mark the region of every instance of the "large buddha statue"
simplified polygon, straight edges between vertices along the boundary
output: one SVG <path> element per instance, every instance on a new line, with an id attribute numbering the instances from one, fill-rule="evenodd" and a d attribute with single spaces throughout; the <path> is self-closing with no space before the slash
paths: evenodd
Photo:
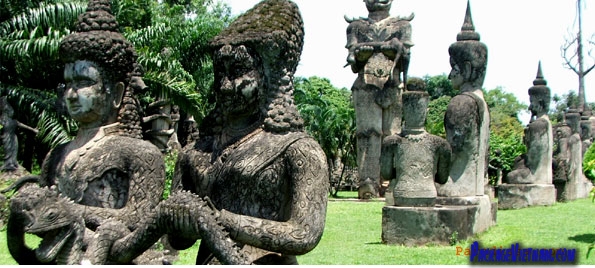
<path id="1" fill-rule="evenodd" d="M 472 19 L 469 5 L 468 4 L 464 22 L 461 31 L 457 36 L 457 42 L 453 43 L 449 48 L 451 70 L 449 78 L 454 89 L 459 90 L 459 94 L 451 99 L 447 107 L 444 124 L 447 138 L 452 150 L 452 163 L 448 181 L 443 185 L 437 184 L 438 196 L 451 197 L 484 196 L 484 186 L 487 182 L 489 128 L 490 118 L 488 108 L 483 96 L 482 87 L 486 72 L 487 60 L 487 46 L 480 41 L 480 36 L 475 30 Z"/>
<path id="2" fill-rule="evenodd" d="M 529 89 L 530 103 L 529 109 L 531 112 L 531 117 L 530 122 L 525 129 L 523 141 L 528 151 L 516 159 L 515 164 L 512 171 L 507 175 L 506 180 L 508 184 L 552 184 L 553 133 L 552 126 L 547 114 L 549 110 L 549 105 L 551 101 L 551 93 L 546 81 L 543 76 L 541 69 L 541 64 L 539 64 L 537 76 L 533 83 L 534 86 Z"/>

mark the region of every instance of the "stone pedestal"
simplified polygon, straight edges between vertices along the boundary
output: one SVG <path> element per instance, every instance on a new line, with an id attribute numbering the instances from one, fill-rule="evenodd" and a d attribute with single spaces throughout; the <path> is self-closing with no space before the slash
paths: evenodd
<path id="1" fill-rule="evenodd" d="M 534 206 L 546 206 L 553 205 L 556 200 L 556 190 L 553 184 L 503 184 L 498 187 L 498 209 L 516 209 Z"/>
<path id="2" fill-rule="evenodd" d="M 487 196 L 480 197 L 458 198 L 438 198 L 436 202 L 447 203 L 455 203 L 459 205 L 444 205 L 438 204 L 433 207 L 407 207 L 387 206 L 383 207 L 382 228 L 382 242 L 388 244 L 398 244 L 408 246 L 424 245 L 430 243 L 444 245 L 449 245 L 453 238 L 457 240 L 467 239 L 477 233 L 485 231 L 486 229 L 495 224 L 495 208 L 496 203 L 492 204 Z"/>
<path id="3" fill-rule="evenodd" d="M 559 181 L 555 181 L 554 184 L 557 191 L 557 200 L 561 202 L 574 200 L 584 198 L 588 198 L 590 192 L 593 187 L 593 185 L 588 179 L 584 178 L 584 179 L 577 182 Z"/>

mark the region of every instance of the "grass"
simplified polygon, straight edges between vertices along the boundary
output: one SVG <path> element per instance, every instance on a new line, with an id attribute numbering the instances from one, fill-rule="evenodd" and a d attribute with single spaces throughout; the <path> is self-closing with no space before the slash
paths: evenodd
<path id="1" fill-rule="evenodd" d="M 482 247 L 508 247 L 513 243 L 520 243 L 521 247 L 544 248 L 577 248 L 578 265 L 595 265 L 595 256 L 586 257 L 586 251 L 589 245 L 595 241 L 595 222 L 591 218 L 595 211 L 595 205 L 588 198 L 566 203 L 560 203 L 547 207 L 535 207 L 516 210 L 498 211 L 497 225 L 474 238 L 458 242 L 453 246 L 433 246 L 409 247 L 381 244 L 382 202 L 329 201 L 325 231 L 319 245 L 311 252 L 297 258 L 301 265 L 332 265 L 379 264 L 394 265 L 417 264 L 454 264 L 465 265 L 469 264 L 469 257 L 456 255 L 457 247 L 467 248 L 473 241 L 479 241 Z M 0 264 L 16 264 L 6 249 L 6 232 L 0 232 Z M 194 264 L 198 243 L 191 248 L 181 252 L 177 264 Z M 339 192 L 339 199 L 352 198 L 354 193 Z"/>

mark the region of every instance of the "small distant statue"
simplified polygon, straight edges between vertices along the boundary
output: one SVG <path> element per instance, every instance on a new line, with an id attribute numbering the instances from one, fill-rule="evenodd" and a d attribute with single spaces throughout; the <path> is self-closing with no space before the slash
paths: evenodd
<path id="1" fill-rule="evenodd" d="M 534 86 L 529 89 L 530 103 L 531 119 L 524 132 L 524 144 L 527 148 L 527 152 L 516 159 L 514 168 L 507 176 L 507 182 L 511 184 L 552 184 L 552 176 L 553 132 L 551 123 L 547 114 L 549 110 L 549 105 L 551 101 L 551 92 L 543 76 L 540 63 L 538 68 L 537 77 L 533 82 Z"/>
<path id="2" fill-rule="evenodd" d="M 161 199 L 164 186 L 165 169 L 161 152 L 152 144 L 143 140 L 137 100 L 134 95 L 135 89 L 144 87 L 134 48 L 118 30 L 118 25 L 112 13 L 109 0 L 89 0 L 86 12 L 79 17 L 75 32 L 67 36 L 60 42 L 59 53 L 65 65 L 64 70 L 65 90 L 63 99 L 69 115 L 78 123 L 78 133 L 72 141 L 58 146 L 49 153 L 43 163 L 37 186 L 28 185 L 16 192 L 20 202 L 11 203 L 11 212 L 7 229 L 8 250 L 19 264 L 38 264 L 42 263 L 75 264 L 80 263 L 84 255 L 74 248 L 82 250 L 102 241 L 91 239 L 96 231 L 108 220 L 115 220 L 122 223 L 128 230 L 135 230 L 146 216 L 153 211 Z M 25 232 L 42 235 L 42 241 L 35 250 L 28 248 L 23 239 Z M 83 223 L 84 234 L 74 241 L 70 239 L 72 233 L 81 230 L 65 226 L 71 223 Z M 44 228 L 32 229 L 31 225 L 46 224 Z M 68 252 L 64 256 L 56 252 Z M 54 196 L 47 199 L 42 196 Z M 36 210 L 37 204 L 42 210 Z"/>
<path id="3" fill-rule="evenodd" d="M 366 6 L 369 12 L 368 18 L 352 19 L 346 19 L 349 24 L 347 31 L 347 46 L 348 52 L 347 63 L 358 76 L 352 87 L 356 117 L 357 137 L 357 162 L 360 181 L 358 198 L 378 197 L 380 184 L 380 150 L 383 137 L 399 133 L 401 129 L 402 106 L 401 101 L 402 86 L 406 84 L 407 72 L 410 60 L 410 49 L 413 45 L 411 38 L 411 27 L 410 22 L 413 18 L 413 14 L 408 17 L 389 17 L 392 0 L 385 1 L 379 0 L 365 0 Z"/>
<path id="4" fill-rule="evenodd" d="M 426 132 L 424 127 L 429 99 L 428 93 L 423 88 L 418 91 L 408 91 L 403 94 L 403 110 L 404 128 L 400 134 L 388 136 L 383 141 L 381 164 L 383 178 L 391 180 L 392 196 L 395 203 L 386 205 L 422 207 L 423 206 L 434 206 L 437 194 L 434 182 L 442 184 L 448 180 L 448 174 L 450 166 L 450 147 L 446 140 Z"/>
<path id="5" fill-rule="evenodd" d="M 570 155 L 569 140 L 572 135 L 572 130 L 565 119 L 562 123 L 558 124 L 555 128 L 553 159 L 552 163 L 553 177 L 553 182 L 557 189 L 557 200 L 564 200 L 565 198 L 563 194 L 565 185 L 568 180 L 569 173 L 570 167 Z M 564 115 L 564 120 L 566 116 Z"/>
<path id="6" fill-rule="evenodd" d="M 13 118 L 14 114 L 14 110 L 8 102 L 6 97 L 2 97 L 0 100 L 0 124 L 2 127 L 1 131 L 2 143 L 4 150 L 4 164 L 0 167 L 0 171 L 7 172 L 12 172 L 17 170 L 20 166 L 17 161 L 18 147 L 18 138 L 16 134 L 17 129 L 21 128 L 29 130 L 37 134 L 38 130 L 30 127 Z"/>
<path id="7" fill-rule="evenodd" d="M 585 154 L 591 145 L 593 141 L 592 134 L 593 131 L 590 119 L 591 114 L 590 116 L 591 111 L 589 110 L 585 110 L 582 115 L 581 117 L 580 126 L 581 130 L 580 134 L 582 142 L 582 155 L 583 159 Z"/>
<path id="8" fill-rule="evenodd" d="M 437 185 L 438 196 L 450 197 L 483 196 L 485 186 L 488 182 L 487 175 L 489 151 L 488 149 L 490 116 L 487 105 L 483 97 L 482 87 L 486 72 L 487 60 L 487 46 L 480 41 L 480 36 L 475 30 L 468 1 L 465 19 L 461 31 L 457 36 L 457 41 L 449 47 L 450 61 L 452 69 L 449 75 L 450 80 L 454 89 L 460 90 L 459 94 L 451 99 L 447 107 L 444 122 L 446 137 L 452 149 L 452 163 L 448 182 L 443 185 Z"/>

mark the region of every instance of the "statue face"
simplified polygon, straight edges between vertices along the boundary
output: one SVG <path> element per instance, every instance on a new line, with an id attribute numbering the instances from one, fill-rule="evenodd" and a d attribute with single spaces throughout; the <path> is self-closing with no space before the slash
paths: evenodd
<path id="1" fill-rule="evenodd" d="M 392 2 L 392 0 L 364 0 L 364 1 L 369 12 L 386 10 L 390 10 Z"/>
<path id="2" fill-rule="evenodd" d="M 534 96 L 530 96 L 530 104 L 528 109 L 531 111 L 532 115 L 536 115 L 538 116 L 542 115 L 545 111 L 543 104 L 540 97 Z"/>
<path id="3" fill-rule="evenodd" d="M 464 83 L 465 81 L 463 70 L 461 69 L 459 65 L 456 64 L 452 58 L 450 60 L 451 68 L 452 68 L 450 73 L 449 74 L 448 78 L 451 82 L 452 85 L 454 89 L 459 90 Z"/>
<path id="4" fill-rule="evenodd" d="M 219 58 L 222 62 L 216 63 L 219 67 L 215 78 L 220 80 L 220 89 L 217 93 L 217 101 L 225 111 L 238 114 L 243 113 L 252 113 L 258 109 L 258 88 L 262 85 L 262 81 L 256 65 L 256 61 L 253 56 L 249 54 L 244 46 L 233 47 L 230 53 L 236 56 Z"/>
<path id="5" fill-rule="evenodd" d="M 100 69 L 95 63 L 88 61 L 77 61 L 75 62 L 66 64 L 64 71 L 64 77 L 66 85 L 64 96 L 67 109 L 72 118 L 81 123 L 91 123 L 95 122 L 102 123 L 112 112 L 110 104 L 112 100 L 104 87 L 104 82 L 100 73 Z"/>

